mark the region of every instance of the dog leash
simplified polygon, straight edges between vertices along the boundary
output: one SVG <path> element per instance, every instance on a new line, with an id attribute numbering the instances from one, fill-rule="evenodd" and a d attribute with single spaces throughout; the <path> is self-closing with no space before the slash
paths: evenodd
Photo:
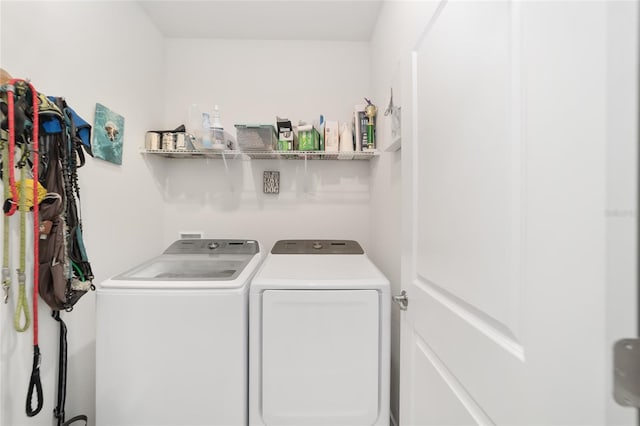
<path id="1" fill-rule="evenodd" d="M 3 217 L 3 260 L 1 273 L 3 293 L 3 300 L 6 305 L 9 299 L 11 283 L 11 277 L 9 267 L 9 255 L 10 235 L 9 228 L 10 224 L 9 215 L 5 214 Z M 8 140 L 1 140 L 3 164 L 2 173 L 5 203 L 8 203 L 11 195 L 9 177 L 9 151 Z"/>
<path id="2" fill-rule="evenodd" d="M 28 157 L 28 151 L 26 141 L 22 147 L 22 154 L 18 166 L 20 170 L 20 190 L 19 197 L 16 188 L 14 171 L 15 167 L 16 131 L 14 97 L 16 86 L 11 81 L 7 89 L 8 101 L 11 105 L 8 121 L 9 127 L 9 136 L 6 144 L 6 150 L 3 146 L 3 153 L 5 160 L 3 164 L 3 182 L 5 186 L 4 223 L 2 283 L 4 292 L 4 302 L 8 302 L 11 280 L 9 268 L 10 237 L 9 224 L 9 218 L 16 210 L 16 206 L 19 202 L 20 220 L 20 263 L 17 271 L 19 287 L 19 294 L 14 319 L 14 328 L 19 332 L 25 332 L 29 327 L 31 322 L 26 293 L 26 215 L 27 211 L 26 188 L 26 168 Z"/>
<path id="3" fill-rule="evenodd" d="M 7 141 L 3 143 L 3 175 L 4 197 L 3 209 L 5 214 L 4 221 L 2 283 L 4 295 L 4 303 L 8 302 L 11 283 L 11 277 L 9 267 L 9 241 L 10 237 L 9 226 L 9 217 L 13 215 L 16 211 L 17 206 L 15 201 L 19 198 L 16 187 L 14 170 L 15 168 L 15 118 L 12 111 L 8 118 L 9 132 L 9 136 Z M 7 103 L 11 97 L 11 103 L 13 106 L 13 94 L 16 87 L 10 82 L 6 85 L 7 99 Z"/>
<path id="4" fill-rule="evenodd" d="M 58 379 L 57 400 L 57 404 L 54 410 L 54 416 L 56 420 L 56 426 L 69 426 L 74 423 L 82 421 L 85 426 L 88 424 L 88 416 L 82 414 L 75 416 L 68 420 L 65 420 L 65 413 L 67 374 L 67 363 L 68 359 L 67 348 L 67 329 L 65 324 L 60 315 L 60 311 L 54 310 L 52 313 L 52 317 L 59 322 L 59 327 L 60 331 L 59 338 L 59 345 L 60 349 L 58 363 Z"/>
<path id="5" fill-rule="evenodd" d="M 20 83 L 27 85 L 31 92 L 32 106 L 32 124 L 33 162 L 32 171 L 34 183 L 33 190 L 34 260 L 33 291 L 33 345 L 34 349 L 32 370 L 28 390 L 26 402 L 26 416 L 32 417 L 38 414 L 43 406 L 43 395 L 40 374 L 40 366 L 41 358 L 38 339 L 38 301 L 39 293 L 38 289 L 39 275 L 39 243 L 40 231 L 39 220 L 38 187 L 37 183 L 39 158 L 38 141 L 39 117 L 37 93 L 33 86 L 30 82 L 20 79 L 12 79 L 9 83 L 10 89 L 8 93 L 9 137 L 9 144 L 10 156 L 15 156 L 15 123 L 14 118 L 15 112 L 14 97 L 15 84 Z M 10 170 L 10 181 L 13 182 L 12 191 L 14 199 L 16 199 L 15 187 L 15 178 Z M 36 391 L 36 409 L 32 407 L 33 394 Z M 9 211 L 11 215 L 15 211 L 15 205 Z"/>
<path id="6" fill-rule="evenodd" d="M 19 267 L 17 272 L 19 288 L 18 293 L 18 299 L 14 319 L 14 327 L 17 332 L 24 332 L 29 328 L 31 321 L 26 293 L 26 217 L 28 209 L 27 205 L 26 176 L 26 169 L 28 154 L 27 144 L 25 143 L 22 148 L 22 154 L 18 166 L 20 170 L 19 210 L 20 214 L 20 252 Z M 21 325 L 21 318 L 25 319 Z M 36 279 L 34 276 L 34 283 Z"/>

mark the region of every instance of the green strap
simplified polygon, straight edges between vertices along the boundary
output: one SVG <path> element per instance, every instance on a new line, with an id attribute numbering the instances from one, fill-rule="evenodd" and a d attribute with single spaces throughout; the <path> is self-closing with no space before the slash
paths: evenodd
<path id="1" fill-rule="evenodd" d="M 9 240 L 10 232 L 9 228 L 10 224 L 9 216 L 3 214 L 3 250 L 2 273 L 1 273 L 3 293 L 3 299 L 5 304 L 8 302 L 11 283 L 11 277 L 9 269 Z M 0 144 L 2 145 L 2 155 L 3 163 L 2 167 L 4 195 L 3 202 L 11 197 L 9 185 L 9 152 L 8 141 L 0 140 Z"/>
<path id="2" fill-rule="evenodd" d="M 24 161 L 27 154 L 26 149 L 23 148 L 23 158 L 20 163 L 21 165 L 20 171 L 21 171 L 19 195 L 20 227 L 20 261 L 18 271 L 19 295 L 16 310 L 14 317 L 14 326 L 17 332 L 24 332 L 29 328 L 31 321 L 26 293 L 26 216 L 28 209 L 26 200 L 27 196 L 26 191 L 26 165 Z M 21 326 L 21 317 L 24 317 L 24 322 Z"/>

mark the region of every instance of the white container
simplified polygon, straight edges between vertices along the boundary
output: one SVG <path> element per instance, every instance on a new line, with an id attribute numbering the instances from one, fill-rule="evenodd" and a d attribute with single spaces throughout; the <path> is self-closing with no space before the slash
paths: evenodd
<path id="1" fill-rule="evenodd" d="M 159 150 L 161 147 L 161 134 L 157 132 L 149 131 L 146 133 L 145 144 L 145 148 L 148 150 Z"/>
<path id="2" fill-rule="evenodd" d="M 339 151 L 339 123 L 336 121 L 327 121 L 325 125 L 324 135 L 325 137 L 325 151 L 330 152 L 335 152 Z"/>
<path id="3" fill-rule="evenodd" d="M 181 132 L 176 133 L 175 149 L 178 150 L 186 150 L 187 148 L 187 144 L 186 137 L 185 133 Z"/>
<path id="4" fill-rule="evenodd" d="M 341 152 L 354 152 L 353 139 L 353 134 L 350 127 L 348 123 L 342 123 L 340 127 L 340 138 L 339 147 Z"/>
<path id="5" fill-rule="evenodd" d="M 222 127 L 220 118 L 220 114 L 218 105 L 215 105 L 214 110 L 212 117 L 211 129 L 212 141 L 212 148 L 218 150 L 225 150 L 226 148 L 223 125 Z"/>
<path id="6" fill-rule="evenodd" d="M 277 137 L 275 127 L 272 125 L 256 125 L 236 124 L 237 140 L 238 148 L 243 151 L 272 151 L 277 145 Z"/>
<path id="7" fill-rule="evenodd" d="M 176 134 L 171 132 L 167 132 L 162 134 L 162 150 L 164 150 L 168 151 L 175 150 L 175 146 Z"/>

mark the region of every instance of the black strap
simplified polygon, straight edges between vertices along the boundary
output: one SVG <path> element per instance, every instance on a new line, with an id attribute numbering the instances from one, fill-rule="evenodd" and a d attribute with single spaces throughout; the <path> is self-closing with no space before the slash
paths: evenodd
<path id="1" fill-rule="evenodd" d="M 64 410 L 66 402 L 66 381 L 67 375 L 66 371 L 67 363 L 67 338 L 66 340 L 67 330 L 65 324 L 60 317 L 59 311 L 52 311 L 52 317 L 59 322 L 59 326 L 60 330 L 59 335 L 59 346 L 58 369 L 57 396 L 57 404 L 54 412 L 54 416 L 57 420 L 57 425 L 60 426 L 64 422 L 65 414 Z"/>
<path id="2" fill-rule="evenodd" d="M 33 364 L 26 402 L 26 414 L 28 417 L 32 417 L 38 414 L 41 410 L 43 406 L 43 395 L 40 377 L 40 363 L 41 357 L 38 345 L 34 345 L 34 351 Z M 37 408 L 32 409 L 33 390 L 36 389 L 37 399 Z"/>
<path id="3" fill-rule="evenodd" d="M 57 426 L 67 426 L 79 421 L 84 421 L 85 426 L 88 424 L 88 419 L 86 415 L 78 415 L 65 422 L 66 389 L 67 371 L 67 330 L 66 325 L 60 316 L 60 311 L 52 311 L 52 317 L 59 322 L 60 327 L 59 340 L 58 376 L 57 397 L 57 405 L 54 411 L 54 416 L 57 422 Z"/>
<path id="4" fill-rule="evenodd" d="M 84 425 L 87 426 L 88 424 L 88 417 L 85 415 L 77 415 L 71 419 L 61 424 L 60 426 L 68 426 L 76 422 L 80 421 L 84 421 Z"/>
<path id="5" fill-rule="evenodd" d="M 77 134 L 77 129 L 72 114 L 69 110 L 67 106 L 66 101 L 63 100 L 64 106 L 64 113 L 70 128 L 70 138 L 72 143 L 72 147 L 71 152 L 75 151 L 75 154 L 78 156 L 79 164 L 77 168 L 83 167 L 86 162 L 82 146 L 83 144 L 81 138 Z"/>

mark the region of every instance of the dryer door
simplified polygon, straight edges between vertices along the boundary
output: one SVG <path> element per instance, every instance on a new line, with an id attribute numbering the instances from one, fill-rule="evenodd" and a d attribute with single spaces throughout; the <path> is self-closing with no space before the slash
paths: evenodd
<path id="1" fill-rule="evenodd" d="M 263 293 L 263 328 L 261 378 L 263 422 L 268 425 L 335 425 L 374 424 L 379 414 L 380 321 L 379 317 L 380 303 L 378 290 L 268 290 Z"/>

